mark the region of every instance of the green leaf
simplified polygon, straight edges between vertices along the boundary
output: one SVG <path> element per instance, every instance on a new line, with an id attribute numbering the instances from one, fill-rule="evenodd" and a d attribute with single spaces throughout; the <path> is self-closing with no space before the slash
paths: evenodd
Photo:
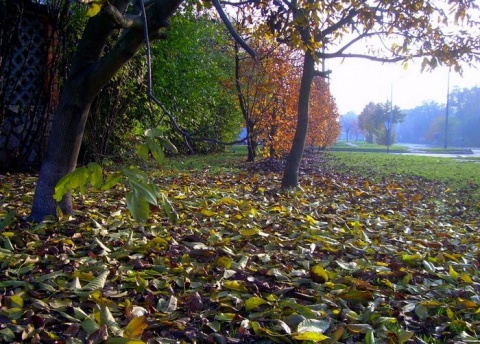
<path id="1" fill-rule="evenodd" d="M 104 288 L 107 278 L 109 274 L 109 270 L 105 270 L 101 271 L 97 277 L 96 277 L 82 288 L 82 290 L 91 291 L 102 289 Z"/>
<path id="2" fill-rule="evenodd" d="M 101 306 L 100 315 L 101 324 L 107 326 L 112 332 L 115 336 L 121 336 L 123 335 L 123 331 L 119 326 L 112 314 L 107 306 Z"/>
<path id="3" fill-rule="evenodd" d="M 367 324 L 347 324 L 346 327 L 350 332 L 355 333 L 367 333 L 372 330 L 372 329 L 371 325 Z"/>
<path id="4" fill-rule="evenodd" d="M 127 168 L 122 168 L 121 171 L 125 177 L 126 176 L 129 180 L 148 181 L 148 175 L 143 171 L 135 167 L 131 166 Z"/>
<path id="5" fill-rule="evenodd" d="M 115 173 L 108 175 L 105 182 L 101 188 L 103 190 L 108 190 L 120 183 L 122 183 L 124 182 L 122 174 L 117 172 L 118 173 Z"/>
<path id="6" fill-rule="evenodd" d="M 130 212 L 132 216 L 137 222 L 142 223 L 146 222 L 148 218 L 150 213 L 149 204 L 144 198 L 137 196 L 137 194 L 133 192 L 128 192 L 126 195 L 126 199 L 127 207 Z"/>
<path id="7" fill-rule="evenodd" d="M 268 304 L 268 302 L 260 297 L 255 296 L 246 300 L 244 305 L 246 310 L 249 311 L 250 311 L 259 307 L 265 304 Z"/>
<path id="8" fill-rule="evenodd" d="M 93 187 L 98 189 L 102 186 L 103 180 L 103 172 L 102 168 L 98 163 L 92 162 L 87 165 L 87 167 L 90 178 L 90 182 Z"/>
<path id="9" fill-rule="evenodd" d="M 12 210 L 10 210 L 4 218 L 0 222 L 0 230 L 2 230 L 12 223 L 15 219 L 15 212 Z"/>
<path id="10" fill-rule="evenodd" d="M 84 165 L 83 167 L 78 168 L 71 172 L 66 175 L 60 179 L 55 187 L 54 198 L 57 202 L 60 202 L 65 194 L 71 190 L 80 189 L 80 191 L 84 191 L 89 178 L 89 174 L 87 169 Z"/>
<path id="11" fill-rule="evenodd" d="M 89 336 L 97 331 L 100 327 L 97 323 L 88 317 L 87 317 L 81 322 L 81 326 L 82 328 L 87 334 Z"/>
<path id="12" fill-rule="evenodd" d="M 155 186 L 146 182 L 142 181 L 143 180 L 130 179 L 129 182 L 132 190 L 138 198 L 142 198 L 143 199 L 147 202 L 153 205 L 157 205 L 157 191 Z"/>
<path id="13" fill-rule="evenodd" d="M 403 330 L 398 333 L 398 340 L 399 344 L 403 344 L 407 342 L 412 338 L 415 333 L 412 331 L 407 331 Z"/>
<path id="14" fill-rule="evenodd" d="M 297 332 L 301 333 L 308 332 L 312 332 L 323 333 L 327 331 L 329 329 L 330 325 L 330 321 L 326 320 L 309 319 L 305 319 L 307 320 L 304 320 L 299 324 L 297 328 Z"/>
<path id="15" fill-rule="evenodd" d="M 143 143 L 142 144 L 138 144 L 135 151 L 136 153 L 142 160 L 147 161 L 148 161 L 149 157 L 149 148 L 147 144 Z"/>
<path id="16" fill-rule="evenodd" d="M 159 137 L 159 139 L 163 147 L 169 151 L 170 153 L 174 154 L 178 154 L 178 150 L 176 146 L 173 144 L 167 139 L 163 137 Z"/>
<path id="17" fill-rule="evenodd" d="M 161 137 L 163 136 L 163 130 L 159 128 L 150 128 L 146 130 L 145 129 L 144 135 L 150 138 Z"/>
<path id="18" fill-rule="evenodd" d="M 165 155 L 163 149 L 164 148 L 153 139 L 147 136 L 146 141 L 146 142 L 154 158 L 159 164 L 163 163 L 165 159 Z"/>
<path id="19" fill-rule="evenodd" d="M 171 223 L 176 224 L 178 223 L 179 217 L 178 213 L 177 212 L 170 201 L 166 196 L 165 194 L 162 194 L 162 201 L 161 205 L 163 210 Z"/>
<path id="20" fill-rule="evenodd" d="M 376 342 L 374 335 L 374 333 L 373 329 L 372 329 L 368 331 L 365 337 L 365 343 L 368 344 L 375 344 Z"/>

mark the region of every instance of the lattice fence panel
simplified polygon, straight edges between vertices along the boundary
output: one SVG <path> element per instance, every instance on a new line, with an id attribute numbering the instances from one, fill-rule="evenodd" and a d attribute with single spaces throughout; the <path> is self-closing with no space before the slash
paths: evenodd
<path id="1" fill-rule="evenodd" d="M 38 87 L 42 87 L 41 82 L 44 78 L 45 72 L 44 68 L 45 64 L 45 41 L 43 24 L 40 20 L 31 18 L 22 18 L 18 35 L 18 40 L 15 46 L 13 57 L 5 64 L 10 74 L 10 81 L 6 86 L 6 99 L 10 105 L 33 105 L 32 102 L 38 92 Z"/>

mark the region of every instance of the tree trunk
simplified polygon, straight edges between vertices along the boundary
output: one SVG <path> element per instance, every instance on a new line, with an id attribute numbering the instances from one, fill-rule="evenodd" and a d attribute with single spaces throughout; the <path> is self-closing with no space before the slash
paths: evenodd
<path id="1" fill-rule="evenodd" d="M 285 169 L 282 181 L 282 189 L 294 188 L 298 186 L 298 180 L 299 168 L 304 149 L 308 126 L 309 112 L 309 105 L 310 93 L 314 76 L 315 61 L 313 57 L 310 53 L 306 52 L 304 57 L 303 70 L 299 94 L 298 115 L 296 129 L 291 150 L 287 158 Z"/>
<path id="2" fill-rule="evenodd" d="M 257 142 L 254 136 L 254 124 L 252 120 L 247 120 L 246 123 L 247 123 L 246 127 L 247 131 L 247 145 L 248 153 L 247 162 L 254 162 L 256 158 L 256 154 Z"/>
<path id="3" fill-rule="evenodd" d="M 248 151 L 247 162 L 254 162 L 256 158 L 256 145 L 252 139 L 248 139 L 247 142 L 247 149 Z"/>
<path id="4" fill-rule="evenodd" d="M 75 168 L 82 140 L 83 134 L 91 103 L 93 99 L 80 98 L 79 95 L 86 95 L 81 89 L 74 87 L 71 82 L 64 90 L 53 123 L 44 159 L 40 171 L 38 182 L 36 187 L 31 216 L 32 220 L 39 222 L 47 215 L 56 215 L 57 204 L 53 198 L 55 186 L 60 179 Z M 67 194 L 58 205 L 63 213 L 70 214 L 73 212 L 71 195 Z"/>
<path id="5" fill-rule="evenodd" d="M 118 29 L 112 17 L 107 13 L 103 12 L 90 19 L 84 31 L 70 72 L 61 95 L 59 105 L 55 113 L 45 155 L 40 172 L 30 216 L 31 220 L 39 222 L 49 215 L 56 215 L 57 204 L 64 213 L 69 214 L 73 212 L 71 195 L 67 194 L 58 205 L 53 199 L 55 186 L 60 179 L 75 168 L 82 139 L 91 104 L 100 90 L 138 51 L 142 47 L 144 40 L 143 28 L 138 26 L 127 28 L 110 51 L 104 55 L 104 49 L 112 34 Z M 147 19 L 151 35 L 158 38 L 158 30 L 168 25 L 167 20 L 176 10 L 183 0 L 155 0 L 150 3 Z M 114 0 L 110 3 L 117 8 L 119 13 L 123 13 L 129 4 L 129 0 Z"/>

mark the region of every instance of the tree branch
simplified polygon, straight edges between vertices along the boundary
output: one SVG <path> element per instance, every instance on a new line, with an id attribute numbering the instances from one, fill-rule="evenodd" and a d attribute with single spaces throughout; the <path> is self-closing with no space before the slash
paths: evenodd
<path id="1" fill-rule="evenodd" d="M 103 6 L 102 10 L 111 17 L 114 23 L 119 27 L 125 29 L 134 27 L 137 28 L 143 28 L 143 22 L 141 18 L 137 16 L 129 15 L 123 15 L 117 8 L 110 4 L 111 3 L 106 2 Z"/>
<path id="2" fill-rule="evenodd" d="M 224 24 L 226 25 L 227 29 L 232 36 L 246 52 L 252 56 L 252 58 L 256 59 L 256 54 L 254 50 L 250 47 L 236 31 L 231 22 L 226 15 L 222 8 L 220 3 L 219 0 L 213 0 L 213 4 Z"/>

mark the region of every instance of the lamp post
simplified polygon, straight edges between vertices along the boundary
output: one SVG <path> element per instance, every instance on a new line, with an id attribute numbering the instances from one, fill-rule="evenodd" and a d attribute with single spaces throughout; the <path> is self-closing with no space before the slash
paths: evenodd
<path id="1" fill-rule="evenodd" d="M 391 130 L 393 118 L 393 81 L 391 84 L 390 104 L 390 108 L 388 120 L 384 122 L 386 130 L 386 135 L 387 135 L 386 139 L 387 147 L 387 153 L 389 153 L 389 148 L 391 144 Z"/>
<path id="2" fill-rule="evenodd" d="M 446 109 L 445 116 L 444 141 L 444 149 L 447 149 L 448 141 L 448 125 L 449 109 L 450 89 L 450 78 L 451 68 L 449 68 L 447 82 L 447 90 Z"/>

